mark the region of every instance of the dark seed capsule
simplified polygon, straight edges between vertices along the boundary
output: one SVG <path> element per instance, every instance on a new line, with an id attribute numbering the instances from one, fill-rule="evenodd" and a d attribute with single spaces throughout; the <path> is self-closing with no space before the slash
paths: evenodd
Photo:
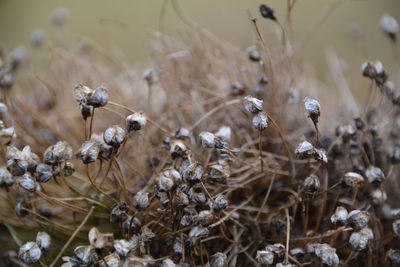
<path id="1" fill-rule="evenodd" d="M 270 7 L 264 4 L 262 4 L 259 9 L 262 16 L 263 17 L 267 19 L 270 19 L 276 21 L 277 19 L 274 14 L 274 10 Z"/>

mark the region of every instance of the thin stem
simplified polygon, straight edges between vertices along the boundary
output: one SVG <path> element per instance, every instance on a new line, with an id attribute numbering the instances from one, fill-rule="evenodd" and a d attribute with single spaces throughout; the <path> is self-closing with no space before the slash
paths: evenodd
<path id="1" fill-rule="evenodd" d="M 263 132 L 259 131 L 259 153 L 260 165 L 261 171 L 262 173 L 264 169 L 263 168 L 262 150 L 262 133 Z"/>

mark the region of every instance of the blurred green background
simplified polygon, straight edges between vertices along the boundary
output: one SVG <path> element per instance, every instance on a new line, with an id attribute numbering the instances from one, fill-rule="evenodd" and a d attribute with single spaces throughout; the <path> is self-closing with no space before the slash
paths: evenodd
<path id="1" fill-rule="evenodd" d="M 111 51 L 122 53 L 134 64 L 145 64 L 151 50 L 149 43 L 151 30 L 160 30 L 160 11 L 165 0 L 21 0 L 0 0 L 0 42 L 9 50 L 18 45 L 29 46 L 29 39 L 33 30 L 39 28 L 45 31 L 48 39 L 52 39 L 56 32 L 49 22 L 49 16 L 54 8 L 65 7 L 69 13 L 67 33 L 76 36 L 85 36 L 99 43 Z M 380 32 L 379 21 L 382 14 L 388 13 L 400 20 L 400 0 L 298 0 L 293 13 L 293 20 L 295 36 L 300 41 L 308 40 L 306 48 L 303 52 L 305 57 L 310 59 L 318 68 L 318 72 L 323 75 L 326 62 L 326 48 L 334 48 L 339 56 L 349 62 L 349 70 L 359 73 L 361 63 L 365 60 L 373 60 L 380 59 L 392 74 L 398 65 L 393 55 L 393 47 L 387 38 Z M 286 12 L 286 0 L 176 0 L 184 15 L 210 31 L 221 39 L 229 41 L 244 49 L 254 43 L 254 38 L 246 11 L 248 10 L 259 17 L 258 8 L 263 2 L 273 7 L 279 20 L 284 21 Z M 162 26 L 166 32 L 176 34 L 186 26 L 169 4 Z M 260 24 L 267 38 L 269 32 L 279 30 L 272 21 L 260 20 Z M 360 30 L 358 39 L 349 37 L 349 28 Z M 317 25 L 319 30 L 309 39 L 310 34 Z"/>

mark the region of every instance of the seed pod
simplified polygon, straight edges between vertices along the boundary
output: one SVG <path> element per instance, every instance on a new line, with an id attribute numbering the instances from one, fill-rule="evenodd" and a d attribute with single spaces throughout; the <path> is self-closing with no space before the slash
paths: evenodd
<path id="1" fill-rule="evenodd" d="M 228 202 L 224 196 L 220 194 L 221 195 L 217 195 L 213 202 L 213 209 L 217 211 L 223 210 L 227 208 L 228 204 Z"/>
<path id="2" fill-rule="evenodd" d="M 384 174 L 382 170 L 379 168 L 375 166 L 371 166 L 366 170 L 365 175 L 367 178 L 369 183 L 373 183 L 379 185 L 386 179 Z"/>
<path id="3" fill-rule="evenodd" d="M 48 165 L 44 164 L 40 163 L 42 164 L 38 164 L 36 168 L 35 175 L 37 181 L 43 183 L 47 182 L 52 178 L 53 174 L 51 169 Z"/>
<path id="4" fill-rule="evenodd" d="M 400 163 L 400 146 L 398 145 L 394 145 L 393 148 L 392 146 L 388 152 L 388 157 L 390 161 L 392 164 L 396 164 Z"/>
<path id="5" fill-rule="evenodd" d="M 66 161 L 63 167 L 63 172 L 65 177 L 69 177 L 70 176 L 75 172 L 75 170 L 74 166 L 72 162 L 67 161 L 67 163 Z"/>
<path id="6" fill-rule="evenodd" d="M 99 266 L 102 267 L 119 267 L 120 265 L 120 258 L 118 254 L 117 253 L 113 253 L 106 256 L 102 259 L 102 261 Z"/>
<path id="7" fill-rule="evenodd" d="M 198 223 L 205 226 L 211 224 L 213 220 L 214 217 L 212 211 L 208 210 L 203 210 L 199 212 L 197 219 Z"/>
<path id="8" fill-rule="evenodd" d="M 153 84 L 155 79 L 154 74 L 154 70 L 152 69 L 148 69 L 143 72 L 143 79 L 150 85 L 152 85 Z"/>
<path id="9" fill-rule="evenodd" d="M 274 14 L 274 10 L 270 7 L 264 4 L 263 4 L 259 6 L 260 13 L 264 18 L 274 20 L 272 21 L 277 21 L 277 19 Z"/>
<path id="10" fill-rule="evenodd" d="M 126 128 L 128 133 L 133 132 L 131 131 L 136 131 L 140 130 L 146 125 L 147 119 L 145 115 L 141 113 L 136 112 L 126 117 Z"/>
<path id="11" fill-rule="evenodd" d="M 230 176 L 230 169 L 228 165 L 216 164 L 214 164 L 209 167 L 208 172 L 211 179 L 215 182 L 222 183 L 226 182 L 227 178 L 231 177 Z"/>
<path id="12" fill-rule="evenodd" d="M 175 169 L 171 168 L 166 168 L 168 169 L 164 169 L 162 173 L 163 173 L 164 176 L 169 178 L 173 180 L 175 188 L 176 187 L 177 187 L 182 183 L 183 179 L 181 174 Z"/>
<path id="13" fill-rule="evenodd" d="M 35 181 L 32 176 L 28 173 L 25 173 L 25 174 L 17 178 L 17 183 L 19 190 L 22 194 L 29 194 L 34 192 L 38 189 Z"/>
<path id="14" fill-rule="evenodd" d="M 361 186 L 364 181 L 364 179 L 360 174 L 353 172 L 348 172 L 343 176 L 342 181 L 343 186 L 352 188 L 356 188 Z"/>
<path id="15" fill-rule="evenodd" d="M 194 193 L 190 195 L 191 201 L 192 201 L 196 204 L 200 204 L 201 205 L 206 203 L 207 201 L 207 196 L 203 193 Z"/>
<path id="16" fill-rule="evenodd" d="M 289 251 L 289 253 L 290 255 L 300 261 L 302 261 L 304 259 L 304 255 L 305 253 L 303 249 L 301 248 L 294 248 Z"/>
<path id="17" fill-rule="evenodd" d="M 349 226 L 356 230 L 359 230 L 367 226 L 369 221 L 370 216 L 368 212 L 366 211 L 356 210 L 352 210 L 348 215 L 346 222 Z"/>
<path id="18" fill-rule="evenodd" d="M 194 244 L 195 244 L 198 239 L 204 237 L 208 236 L 209 232 L 209 231 L 207 228 L 200 225 L 196 226 L 195 226 L 190 230 L 189 235 L 189 237 L 193 245 Z"/>
<path id="19" fill-rule="evenodd" d="M 320 115 L 320 111 L 321 107 L 318 101 L 314 99 L 307 97 L 305 97 L 304 100 L 304 107 L 307 113 L 308 113 L 308 117 L 312 119 L 312 120 L 315 124 L 318 123 L 318 119 Z"/>
<path id="20" fill-rule="evenodd" d="M 143 228 L 142 226 L 141 233 L 140 237 L 143 242 L 148 242 L 152 241 L 155 237 L 156 236 L 152 231 L 151 229 L 146 226 L 144 226 Z"/>
<path id="21" fill-rule="evenodd" d="M 0 135 L 0 144 L 4 145 L 8 145 L 16 138 L 16 134 L 14 128 L 12 127 L 5 128 L 3 123 L 1 120 Z"/>
<path id="22" fill-rule="evenodd" d="M 188 182 L 191 183 L 198 183 L 201 181 L 203 174 L 203 167 L 198 163 L 193 163 L 184 169 L 184 170 L 182 174 L 183 179 Z"/>
<path id="23" fill-rule="evenodd" d="M 335 249 L 331 247 L 327 244 L 316 244 L 314 248 L 315 255 L 321 260 L 324 265 L 324 266 L 331 267 L 338 267 L 340 262 L 339 258 L 336 253 L 336 249 Z"/>
<path id="24" fill-rule="evenodd" d="M 19 248 L 18 258 L 23 262 L 27 264 L 31 264 L 37 262 L 40 258 L 42 254 L 42 253 L 38 245 L 34 242 L 27 242 Z"/>
<path id="25" fill-rule="evenodd" d="M 300 159 L 307 159 L 311 157 L 315 154 L 315 149 L 313 145 L 307 141 L 302 141 L 296 149 L 295 152 L 295 156 Z"/>
<path id="26" fill-rule="evenodd" d="M 216 139 L 215 135 L 209 132 L 202 132 L 199 134 L 200 142 L 201 140 L 201 145 L 205 148 L 214 148 L 215 146 L 215 139 Z"/>
<path id="27" fill-rule="evenodd" d="M 0 79 L 0 88 L 2 88 L 4 90 L 10 90 L 12 88 L 13 84 L 13 77 L 11 73 L 5 73 Z"/>
<path id="28" fill-rule="evenodd" d="M 84 264 L 86 265 L 90 265 L 96 262 L 97 260 L 97 255 L 94 247 L 90 246 L 79 246 L 74 249 L 74 256 L 78 259 Z"/>
<path id="29" fill-rule="evenodd" d="M 74 88 L 74 97 L 76 101 L 77 101 L 79 105 L 86 105 L 87 103 L 87 98 L 89 94 L 93 92 L 94 91 L 90 88 L 81 84 L 77 84 Z"/>
<path id="30" fill-rule="evenodd" d="M 6 105 L 7 104 L 5 104 L 1 102 L 0 103 L 0 120 L 1 120 L 5 119 L 8 115 L 8 109 Z"/>
<path id="31" fill-rule="evenodd" d="M 87 94 L 87 99 L 86 103 L 89 105 L 93 106 L 95 108 L 101 107 L 105 106 L 108 102 L 109 97 L 107 89 L 100 87 L 96 89 Z"/>
<path id="32" fill-rule="evenodd" d="M 36 243 L 42 251 L 45 250 L 49 250 L 51 245 L 51 239 L 50 235 L 45 232 L 38 232 L 36 238 Z"/>
<path id="33" fill-rule="evenodd" d="M 211 256 L 210 263 L 210 267 L 227 267 L 228 265 L 227 255 L 223 253 L 219 252 L 218 252 Z"/>
<path id="34" fill-rule="evenodd" d="M 363 76 L 371 79 L 375 79 L 377 72 L 374 66 L 374 63 L 372 62 L 364 62 L 361 66 L 361 71 Z"/>
<path id="35" fill-rule="evenodd" d="M 170 152 L 172 159 L 175 159 L 180 158 L 184 156 L 186 152 L 186 147 L 183 141 L 182 140 L 174 139 L 170 141 Z"/>
<path id="36" fill-rule="evenodd" d="M 139 219 L 135 217 L 129 216 L 127 216 L 127 219 L 123 221 L 121 227 L 124 233 L 125 234 L 130 236 L 133 233 L 138 233 L 141 227 L 141 223 Z"/>
<path id="37" fill-rule="evenodd" d="M 117 148 L 121 145 L 124 140 L 126 135 L 125 130 L 118 126 L 117 124 L 106 129 L 103 135 L 104 141 L 107 144 L 115 148 Z"/>
<path id="38" fill-rule="evenodd" d="M 28 168 L 28 162 L 24 160 L 17 158 L 14 158 L 7 160 L 7 170 L 14 176 L 19 176 L 25 174 Z"/>
<path id="39" fill-rule="evenodd" d="M 383 188 L 379 188 L 374 190 L 370 193 L 372 203 L 377 206 L 379 206 L 383 204 L 386 200 L 387 199 L 387 195 Z"/>
<path id="40" fill-rule="evenodd" d="M 84 104 L 80 106 L 80 109 L 82 117 L 85 121 L 90 117 L 93 116 L 94 108 L 93 106 Z"/>
<path id="41" fill-rule="evenodd" d="M 110 220 L 112 223 L 116 223 L 125 221 L 128 217 L 127 213 L 128 209 L 128 207 L 126 203 L 121 203 L 119 204 L 114 204 L 112 208 L 110 216 Z"/>
<path id="42" fill-rule="evenodd" d="M 174 206 L 179 207 L 184 207 L 188 205 L 189 205 L 189 199 L 186 193 L 185 193 L 181 191 L 177 191 L 174 196 L 173 198 L 173 202 Z"/>
<path id="43" fill-rule="evenodd" d="M 162 265 L 162 267 L 177 267 L 177 266 L 171 259 L 167 258 L 168 259 L 163 260 Z"/>
<path id="44" fill-rule="evenodd" d="M 133 201 L 133 205 L 136 209 L 141 211 L 146 209 L 149 205 L 150 204 L 148 195 L 150 194 L 146 192 L 139 192 L 134 196 Z"/>
<path id="45" fill-rule="evenodd" d="M 314 158 L 316 160 L 319 162 L 326 163 L 328 162 L 328 159 L 326 153 L 324 149 L 315 149 Z"/>
<path id="46" fill-rule="evenodd" d="M 15 212 L 17 216 L 23 218 L 21 217 L 26 217 L 29 213 L 29 211 L 27 210 L 29 207 L 27 203 L 25 201 L 21 200 L 22 201 L 18 201 L 15 207 Z"/>
<path id="47" fill-rule="evenodd" d="M 229 143 L 231 140 L 231 133 L 232 131 L 230 127 L 228 126 L 221 126 L 215 134 L 215 136 L 219 138 L 224 142 L 225 142 Z"/>
<path id="48" fill-rule="evenodd" d="M 44 43 L 45 39 L 45 32 L 41 29 L 37 29 L 33 31 L 30 37 L 30 43 L 34 46 L 40 46 Z"/>
<path id="49" fill-rule="evenodd" d="M 181 127 L 177 129 L 174 136 L 175 138 L 184 140 L 185 139 L 190 137 L 191 135 L 190 131 L 187 128 Z"/>
<path id="50" fill-rule="evenodd" d="M 182 255 L 183 253 L 183 247 L 180 240 L 177 239 L 177 241 L 176 239 L 173 245 L 173 249 L 174 253 L 178 255 Z"/>
<path id="51" fill-rule="evenodd" d="M 6 169 L 7 168 L 2 167 L 0 169 L 0 187 L 9 187 L 13 185 L 14 181 L 14 179 L 10 172 Z"/>
<path id="52" fill-rule="evenodd" d="M 308 194 L 312 194 L 316 193 L 319 189 L 320 187 L 320 183 L 319 178 L 315 175 L 313 174 L 308 177 L 307 177 L 303 183 L 303 187 L 305 192 Z"/>
<path id="53" fill-rule="evenodd" d="M 248 56 L 251 61 L 258 62 L 262 59 L 260 52 L 256 50 L 251 50 L 248 52 Z"/>
<path id="54" fill-rule="evenodd" d="M 285 251 L 285 246 L 282 244 L 277 243 L 270 245 L 266 246 L 266 248 L 265 249 L 273 253 L 277 258 L 282 259 L 284 257 Z"/>
<path id="55" fill-rule="evenodd" d="M 390 264 L 389 266 L 395 267 L 400 265 L 400 250 L 393 249 L 389 249 L 386 254 L 386 255 L 385 259 L 386 263 Z"/>
<path id="56" fill-rule="evenodd" d="M 268 126 L 268 115 L 264 112 L 259 112 L 253 117 L 252 121 L 253 127 L 259 131 L 264 131 Z"/>
<path id="57" fill-rule="evenodd" d="M 112 248 L 113 244 L 114 238 L 112 233 L 101 233 L 96 227 L 92 227 L 88 234 L 88 238 L 91 246 L 92 246 L 97 249 L 99 249 Z"/>
<path id="58" fill-rule="evenodd" d="M 36 168 L 36 166 L 40 163 L 40 159 L 35 153 L 31 152 L 31 150 L 30 146 L 25 146 L 21 152 L 20 156 L 22 160 L 25 160 L 28 164 L 27 170 L 30 172 L 34 172 Z"/>
<path id="59" fill-rule="evenodd" d="M 361 251 L 365 249 L 367 247 L 369 240 L 373 239 L 373 234 L 371 229 L 367 228 L 364 228 L 359 231 L 355 232 L 352 233 L 349 240 L 350 247 L 355 251 Z"/>
<path id="60" fill-rule="evenodd" d="M 261 250 L 257 251 L 256 259 L 260 264 L 271 265 L 273 264 L 274 260 L 274 255 L 271 251 L 267 250 Z"/>
<path id="61" fill-rule="evenodd" d="M 85 141 L 80 148 L 77 154 L 84 164 L 88 164 L 96 161 L 100 152 L 100 149 L 99 144 L 93 141 Z"/>
<path id="62" fill-rule="evenodd" d="M 174 181 L 170 178 L 167 177 L 162 174 L 160 174 L 156 182 L 155 186 L 158 192 L 159 191 L 163 192 L 167 192 L 171 191 L 174 185 Z"/>
<path id="63" fill-rule="evenodd" d="M 66 23 L 68 18 L 68 11 L 66 8 L 62 7 L 58 7 L 53 10 L 50 16 L 50 21 L 53 25 L 57 27 L 61 27 L 65 26 Z"/>
<path id="64" fill-rule="evenodd" d="M 333 215 L 332 215 L 330 219 L 333 224 L 338 225 L 344 225 L 346 221 L 348 216 L 348 212 L 347 209 L 341 206 L 338 206 L 335 211 Z"/>
<path id="65" fill-rule="evenodd" d="M 393 230 L 396 236 L 399 237 L 400 237 L 400 219 L 395 220 L 392 224 Z"/>
<path id="66" fill-rule="evenodd" d="M 250 113 L 255 114 L 263 110 L 263 100 L 260 100 L 251 96 L 246 96 L 244 99 L 244 106 L 246 110 Z"/>
<path id="67" fill-rule="evenodd" d="M 396 19 L 393 17 L 387 14 L 384 14 L 381 19 L 380 22 L 380 26 L 383 32 L 388 35 L 390 39 L 394 42 L 396 41 L 396 35 L 399 30 L 399 25 Z"/>
<path id="68" fill-rule="evenodd" d="M 59 141 L 54 145 L 47 148 L 44 154 L 44 163 L 48 164 L 49 165 L 55 166 L 59 164 L 67 161 L 71 159 L 73 154 L 71 146 L 66 142 L 64 141 Z"/>

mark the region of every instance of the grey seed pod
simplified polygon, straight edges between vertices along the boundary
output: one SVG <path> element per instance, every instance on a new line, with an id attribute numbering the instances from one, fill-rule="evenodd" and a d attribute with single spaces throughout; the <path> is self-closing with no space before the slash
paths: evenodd
<path id="1" fill-rule="evenodd" d="M 45 40 L 45 32 L 41 29 L 37 29 L 32 32 L 30 37 L 30 41 L 33 46 L 39 46 L 43 44 Z"/>
<path id="2" fill-rule="evenodd" d="M 312 174 L 304 180 L 303 185 L 303 186 L 305 193 L 309 194 L 313 194 L 317 192 L 318 191 L 320 187 L 320 183 L 319 179 L 316 175 Z"/>
<path id="3" fill-rule="evenodd" d="M 192 183 L 197 183 L 201 181 L 203 174 L 203 167 L 198 163 L 193 163 L 191 164 L 183 170 L 182 176 L 185 181 Z"/>
<path id="4" fill-rule="evenodd" d="M 268 250 L 260 250 L 258 251 L 257 252 L 256 259 L 260 264 L 271 265 L 273 264 L 274 260 L 274 253 Z"/>
<path id="5" fill-rule="evenodd" d="M 368 228 L 365 228 L 361 230 L 356 232 L 353 232 L 350 237 L 349 240 L 350 247 L 355 251 L 361 251 L 365 249 L 367 247 L 369 240 L 373 239 L 373 235 L 372 230 Z"/>
<path id="6" fill-rule="evenodd" d="M 364 62 L 361 66 L 361 71 L 363 76 L 371 79 L 375 79 L 376 75 L 377 77 L 377 72 L 374 66 L 374 63 L 372 62 Z"/>
<path id="7" fill-rule="evenodd" d="M 289 254 L 299 260 L 303 260 L 305 253 L 303 249 L 301 248 L 294 248 L 289 251 Z"/>
<path id="8" fill-rule="evenodd" d="M 312 157 L 315 153 L 315 149 L 313 145 L 307 141 L 302 141 L 296 149 L 295 152 L 295 156 L 300 159 L 306 159 Z"/>
<path id="9" fill-rule="evenodd" d="M 81 84 L 77 84 L 74 88 L 74 97 L 78 104 L 82 105 L 86 105 L 87 103 L 87 96 L 94 91 L 90 88 Z"/>
<path id="10" fill-rule="evenodd" d="M 333 215 L 332 215 L 330 219 L 333 224 L 338 225 L 344 225 L 346 222 L 348 216 L 348 212 L 347 209 L 341 206 L 338 206 L 335 211 Z"/>
<path id="11" fill-rule="evenodd" d="M 400 219 L 395 220 L 392 224 L 393 230 L 396 236 L 399 237 L 400 237 Z"/>
<path id="12" fill-rule="evenodd" d="M 66 161 L 63 167 L 64 176 L 67 177 L 71 176 L 75 171 L 75 170 L 74 166 L 72 162 L 67 161 L 67 163 Z"/>
<path id="13" fill-rule="evenodd" d="M 36 168 L 36 166 L 40 163 L 40 159 L 35 153 L 31 152 L 31 150 L 30 146 L 25 146 L 21 152 L 21 159 L 25 160 L 28 164 L 28 166 L 27 170 L 31 172 L 34 172 Z"/>
<path id="14" fill-rule="evenodd" d="M 92 246 L 97 249 L 99 249 L 112 248 L 114 239 L 114 237 L 112 233 L 101 233 L 96 227 L 92 227 L 88 234 L 88 238 L 91 246 Z"/>
<path id="15" fill-rule="evenodd" d="M 162 265 L 162 267 L 177 267 L 177 266 L 171 259 L 167 258 L 168 259 L 163 260 Z"/>
<path id="16" fill-rule="evenodd" d="M 189 199 L 186 193 L 185 193 L 181 191 L 177 191 L 173 198 L 173 202 L 174 206 L 179 207 L 184 207 L 188 205 L 189 205 Z"/>
<path id="17" fill-rule="evenodd" d="M 204 148 L 213 148 L 215 147 L 216 139 L 215 135 L 209 132 L 201 132 L 199 135 L 200 140 L 201 144 Z"/>
<path id="18" fill-rule="evenodd" d="M 223 253 L 219 252 L 218 252 L 211 256 L 210 263 L 210 267 L 227 267 L 228 265 L 227 255 Z"/>
<path id="19" fill-rule="evenodd" d="M 136 235 L 135 238 L 131 238 L 130 240 L 125 239 L 117 240 L 114 241 L 114 248 L 117 254 L 122 257 L 126 257 L 131 251 L 135 251 L 138 249 L 139 245 L 139 241 Z"/>
<path id="20" fill-rule="evenodd" d="M 173 180 L 174 184 L 174 186 L 178 187 L 182 182 L 183 180 L 182 176 L 176 169 L 170 168 L 166 168 L 168 169 L 164 169 L 162 173 L 163 173 L 164 176 L 169 178 Z"/>
<path id="21" fill-rule="evenodd" d="M 8 145 L 9 144 L 16 138 L 16 134 L 14 129 L 13 127 L 9 127 L 7 128 L 1 128 L 0 131 L 0 144 L 4 145 Z"/>
<path id="22" fill-rule="evenodd" d="M 151 229 L 146 226 L 144 226 L 144 228 L 143 226 L 141 230 L 141 234 L 140 236 L 142 241 L 144 242 L 148 242 L 152 241 L 155 237 L 156 236 L 152 231 Z"/>
<path id="23" fill-rule="evenodd" d="M 252 122 L 253 126 L 256 130 L 260 131 L 264 131 L 268 126 L 268 115 L 264 112 L 259 112 L 253 117 Z"/>
<path id="24" fill-rule="evenodd" d="M 155 79 L 154 70 L 152 69 L 148 69 L 144 71 L 142 77 L 143 75 L 143 79 L 150 85 L 152 85 L 154 83 Z"/>
<path id="25" fill-rule="evenodd" d="M 267 245 L 265 249 L 273 253 L 274 253 L 275 256 L 281 259 L 282 258 L 284 257 L 285 251 L 285 247 L 284 245 L 279 243 L 274 243 L 276 244 L 268 245 Z"/>
<path id="26" fill-rule="evenodd" d="M 213 211 L 207 210 L 204 210 L 200 211 L 197 217 L 197 220 L 200 224 L 205 226 L 211 224 L 213 220 L 214 216 L 212 212 Z"/>
<path id="27" fill-rule="evenodd" d="M 96 262 L 97 260 L 97 255 L 94 247 L 90 246 L 79 246 L 74 249 L 74 256 L 78 259 L 84 264 L 86 265 L 90 265 Z"/>
<path id="28" fill-rule="evenodd" d="M 261 4 L 259 8 L 260 13 L 264 18 L 274 20 L 272 21 L 277 21 L 277 19 L 274 14 L 274 10 L 270 7 L 264 4 Z"/>
<path id="29" fill-rule="evenodd" d="M 260 55 L 259 51 L 255 50 L 250 50 L 248 53 L 248 55 L 249 59 L 253 61 L 258 62 L 262 59 L 261 54 Z"/>
<path id="30" fill-rule="evenodd" d="M 159 191 L 163 192 L 167 192 L 171 191 L 174 185 L 174 181 L 170 178 L 167 177 L 162 174 L 160 174 L 156 182 L 155 186 L 158 192 Z"/>
<path id="31" fill-rule="evenodd" d="M 106 256 L 102 259 L 102 261 L 99 266 L 102 267 L 119 267 L 120 265 L 120 258 L 118 254 L 117 253 L 113 253 Z"/>
<path id="32" fill-rule="evenodd" d="M 29 194 L 36 191 L 37 187 L 36 183 L 32 176 L 28 173 L 25 173 L 25 174 L 17 178 L 17 183 L 19 191 L 23 194 Z"/>
<path id="33" fill-rule="evenodd" d="M 94 108 L 94 107 L 90 105 L 82 104 L 81 106 L 80 104 L 80 109 L 82 117 L 85 121 L 90 117 L 93 116 Z"/>
<path id="34" fill-rule="evenodd" d="M 364 181 L 364 179 L 360 174 L 353 172 L 349 172 L 345 174 L 342 179 L 342 184 L 347 187 L 356 188 L 361 186 Z"/>
<path id="35" fill-rule="evenodd" d="M 244 106 L 247 111 L 253 114 L 255 114 L 263 110 L 263 100 L 260 100 L 251 96 L 246 96 L 244 99 Z"/>
<path id="36" fill-rule="evenodd" d="M 40 163 L 42 164 L 38 164 L 36 168 L 35 175 L 37 181 L 43 183 L 47 182 L 51 179 L 53 175 L 52 170 L 49 165 L 44 164 Z"/>
<path id="37" fill-rule="evenodd" d="M 208 172 L 209 175 L 212 180 L 212 181 L 222 183 L 226 182 L 227 178 L 231 177 L 230 176 L 230 169 L 228 165 L 216 164 L 214 164 L 209 167 Z"/>
<path id="38" fill-rule="evenodd" d="M 193 244 L 200 238 L 208 236 L 209 232 L 209 231 L 206 227 L 199 225 L 197 225 L 192 228 L 189 233 L 189 237 Z"/>
<path id="39" fill-rule="evenodd" d="M 173 247 L 174 253 L 178 255 L 182 255 L 183 253 L 183 247 L 180 240 L 176 239 L 173 245 Z"/>
<path id="40" fill-rule="evenodd" d="M 163 205 L 167 205 L 170 202 L 168 193 L 161 191 L 156 191 L 155 196 Z"/>
<path id="41" fill-rule="evenodd" d="M 0 102 L 0 120 L 1 120 L 5 119 L 8 115 L 8 109 L 6 105 L 7 104 L 5 104 L 2 102 Z"/>
<path id="42" fill-rule="evenodd" d="M 229 143 L 231 140 L 232 131 L 230 127 L 228 126 L 221 126 L 215 134 L 215 136 L 219 138 L 224 142 Z"/>
<path id="43" fill-rule="evenodd" d="M 84 164 L 88 164 L 96 161 L 99 155 L 100 151 L 100 147 L 97 142 L 91 141 L 85 141 L 80 148 L 77 154 Z"/>
<path id="44" fill-rule="evenodd" d="M 128 207 L 126 203 L 121 203 L 119 204 L 114 204 L 112 208 L 110 216 L 110 220 L 112 223 L 116 223 L 124 221 L 128 218 L 127 211 L 128 213 Z"/>
<path id="45" fill-rule="evenodd" d="M 392 265 L 389 266 L 399 266 L 400 264 L 400 250 L 394 249 L 389 249 L 386 254 L 385 261 L 387 263 Z"/>
<path id="46" fill-rule="evenodd" d="M 2 88 L 4 90 L 9 90 L 13 87 L 13 83 L 14 83 L 13 77 L 11 73 L 5 73 L 0 79 L 0 88 Z"/>
<path id="47" fill-rule="evenodd" d="M 44 163 L 54 166 L 67 161 L 71 159 L 72 157 L 73 152 L 71 147 L 67 142 L 63 141 L 58 141 L 55 145 L 48 147 L 44 153 Z"/>
<path id="48" fill-rule="evenodd" d="M 314 159 L 318 161 L 319 162 L 327 163 L 328 162 L 328 158 L 324 149 L 315 149 Z"/>
<path id="49" fill-rule="evenodd" d="M 207 201 L 207 196 L 203 193 L 193 193 L 190 197 L 191 201 L 192 201 L 196 204 L 205 204 Z"/>
<path id="50" fill-rule="evenodd" d="M 117 148 L 121 145 L 124 140 L 126 135 L 125 130 L 118 126 L 117 124 L 106 129 L 103 135 L 104 141 L 107 144 L 113 147 Z"/>
<path id="51" fill-rule="evenodd" d="M 25 174 L 28 168 L 28 162 L 24 160 L 16 158 L 12 158 L 7 160 L 7 170 L 14 176 L 19 176 Z"/>
<path id="52" fill-rule="evenodd" d="M 2 167 L 0 169 L 0 187 L 8 187 L 12 186 L 14 182 L 14 178 L 11 174 L 6 168 Z"/>
<path id="53" fill-rule="evenodd" d="M 93 106 L 94 108 L 101 107 L 105 106 L 108 102 L 109 97 L 107 89 L 103 88 L 104 87 L 100 87 L 90 92 L 87 96 L 87 104 Z"/>
<path id="54" fill-rule="evenodd" d="M 367 226 L 369 221 L 370 216 L 368 212 L 366 211 L 356 210 L 352 210 L 348 215 L 346 222 L 349 226 L 356 230 L 359 230 Z"/>
<path id="55" fill-rule="evenodd" d="M 150 204 L 149 199 L 149 193 L 145 192 L 139 192 L 134 196 L 133 201 L 133 205 L 136 209 L 141 211 L 146 209 L 149 205 Z"/>
<path id="56" fill-rule="evenodd" d="M 35 242 L 27 242 L 19 248 L 18 258 L 23 262 L 27 264 L 31 264 L 37 262 L 40 258 L 42 254 L 42 252 L 39 247 Z"/>
<path id="57" fill-rule="evenodd" d="M 15 207 L 15 212 L 17 216 L 23 218 L 21 217 L 26 217 L 29 213 L 29 211 L 27 209 L 29 208 L 28 204 L 24 201 L 18 201 Z"/>
<path id="58" fill-rule="evenodd" d="M 220 194 L 221 195 L 217 195 L 213 202 L 213 206 L 212 206 L 215 211 L 218 211 L 226 209 L 228 206 L 228 202 L 224 196 Z"/>
<path id="59" fill-rule="evenodd" d="M 384 174 L 382 170 L 379 168 L 375 166 L 369 166 L 365 172 L 365 176 L 367 177 L 369 183 L 380 184 L 386 179 Z"/>
<path id="60" fill-rule="evenodd" d="M 190 130 L 186 129 L 188 128 L 181 127 L 177 129 L 175 133 L 174 137 L 178 139 L 185 139 L 190 137 L 191 135 Z"/>
<path id="61" fill-rule="evenodd" d="M 45 232 L 38 232 L 36 238 L 36 244 L 38 245 L 41 250 L 49 250 L 51 245 L 51 239 L 50 235 Z"/>
<path id="62" fill-rule="evenodd" d="M 100 149 L 100 151 L 99 156 L 104 159 L 110 159 L 111 157 L 116 151 L 113 147 L 105 143 L 104 139 L 103 134 L 92 134 L 91 141 L 97 143 Z"/>
<path id="63" fill-rule="evenodd" d="M 392 41 L 396 41 L 396 35 L 399 30 L 399 25 L 396 19 L 390 15 L 389 14 L 385 14 L 381 17 L 380 24 L 381 30 L 390 37 Z"/>
<path id="64" fill-rule="evenodd" d="M 308 117 L 309 117 L 314 121 L 312 122 L 317 123 L 320 115 L 320 111 L 321 107 L 319 103 L 316 99 L 308 98 L 310 97 L 305 97 L 303 101 L 304 101 L 304 107 L 307 113 L 308 113 Z"/>
<path id="65" fill-rule="evenodd" d="M 53 10 L 50 16 L 50 21 L 54 26 L 61 27 L 65 26 L 66 23 L 68 18 L 69 13 L 67 9 L 63 7 L 58 7 Z"/>
<path id="66" fill-rule="evenodd" d="M 330 267 L 338 267 L 340 262 L 338 255 L 336 253 L 336 249 L 335 249 L 331 247 L 327 244 L 317 244 L 315 247 L 315 254 L 322 262 L 325 266 Z"/>
<path id="67" fill-rule="evenodd" d="M 400 163 L 400 147 L 399 145 L 395 145 L 389 149 L 388 153 L 388 157 L 390 161 L 392 164 L 396 164 Z"/>
<path id="68" fill-rule="evenodd" d="M 127 216 L 126 220 L 123 221 L 121 227 L 124 233 L 125 234 L 130 235 L 133 233 L 138 233 L 138 232 L 140 229 L 142 224 L 138 218 L 130 216 Z"/>
<path id="69" fill-rule="evenodd" d="M 374 190 L 370 193 L 372 203 L 377 206 L 379 206 L 383 204 L 386 200 L 387 199 L 387 195 L 383 188 L 379 188 Z"/>
<path id="70" fill-rule="evenodd" d="M 186 146 L 182 140 L 176 139 L 172 139 L 170 142 L 170 152 L 172 159 L 175 159 L 183 157 L 185 154 L 187 149 Z"/>
<path id="71" fill-rule="evenodd" d="M 129 133 L 133 131 L 137 131 L 143 129 L 147 122 L 147 120 L 146 116 L 142 113 L 136 112 L 126 117 L 126 128 L 128 133 Z"/>

